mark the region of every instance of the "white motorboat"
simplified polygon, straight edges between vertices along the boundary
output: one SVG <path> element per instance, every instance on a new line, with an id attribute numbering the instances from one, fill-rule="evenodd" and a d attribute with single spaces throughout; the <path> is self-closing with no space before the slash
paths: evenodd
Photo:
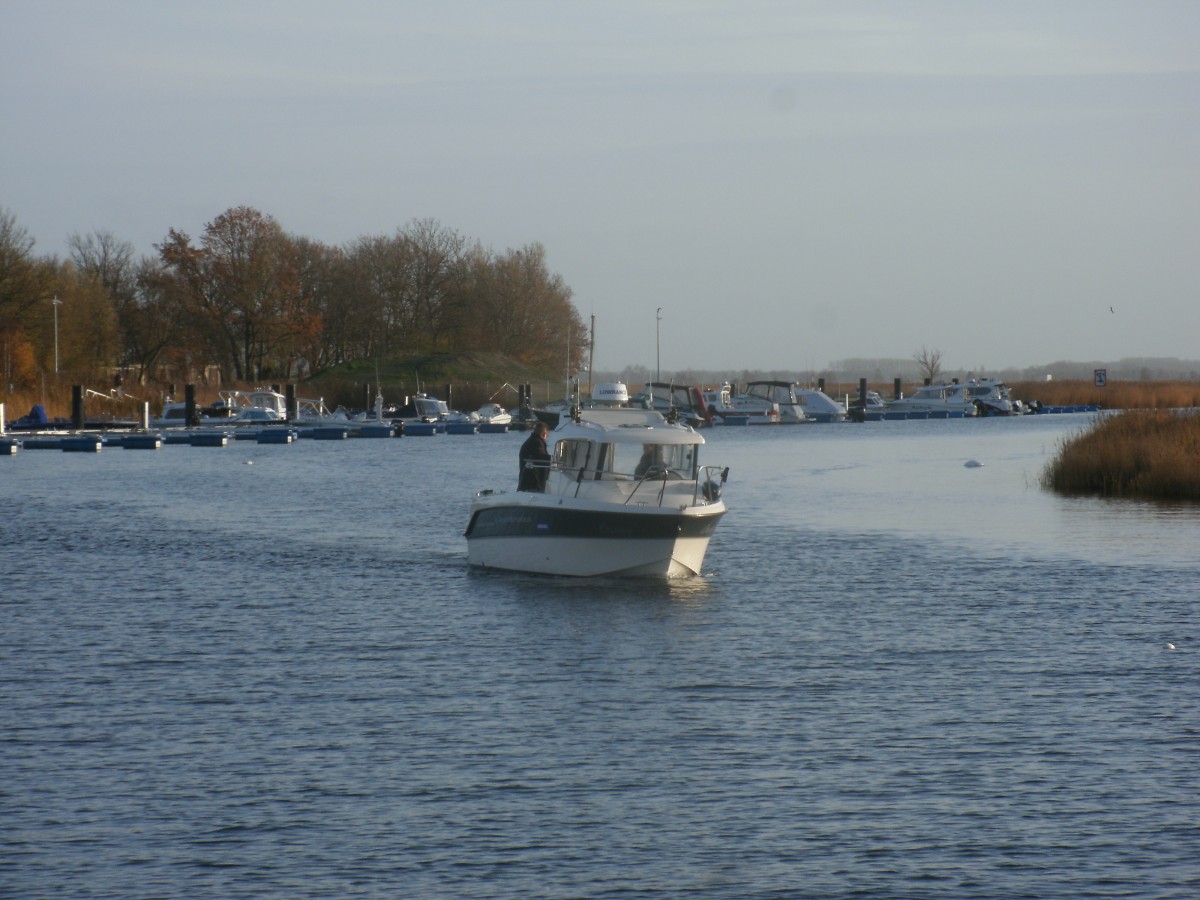
<path id="1" fill-rule="evenodd" d="M 712 533 L 727 509 L 720 495 L 729 470 L 700 464 L 699 455 L 704 440 L 691 426 L 669 422 L 657 411 L 616 408 L 577 410 L 575 416 L 564 416 L 554 433 L 545 493 L 485 490 L 475 495 L 466 532 L 469 564 L 479 567 L 566 576 L 683 576 L 699 574 Z"/>
<path id="2" fill-rule="evenodd" d="M 846 395 L 847 417 L 855 421 L 876 421 L 882 419 L 887 410 L 888 406 L 879 392 L 871 390 L 865 392 L 865 398 L 857 395 Z"/>
<path id="3" fill-rule="evenodd" d="M 1000 381 L 992 379 L 974 379 L 964 382 L 954 381 L 947 383 L 920 386 L 912 395 L 893 400 L 888 403 L 888 413 L 922 414 L 934 417 L 992 416 L 1013 414 L 1014 408 L 1007 385 Z"/>
<path id="4" fill-rule="evenodd" d="M 187 403 L 169 398 L 164 402 L 161 415 L 150 422 L 151 428 L 178 427 L 193 425 L 208 425 L 261 424 L 269 422 L 286 420 L 286 400 L 283 395 L 271 390 L 262 388 L 247 392 L 233 390 L 219 391 L 219 400 L 207 407 L 196 405 L 196 420 L 187 422 Z"/>
<path id="5" fill-rule="evenodd" d="M 474 415 L 477 421 L 482 424 L 501 425 L 507 425 L 511 424 L 512 416 L 510 412 L 498 404 L 494 403 L 486 403 L 477 410 Z"/>
<path id="6" fill-rule="evenodd" d="M 845 421 L 847 414 L 846 407 L 817 388 L 795 388 L 794 392 L 797 400 L 810 420 L 824 423 Z"/>
<path id="7" fill-rule="evenodd" d="M 700 427 L 713 424 L 713 413 L 708 410 L 703 394 L 697 386 L 660 382 L 646 382 L 643 391 L 629 398 L 630 405 L 639 408 L 655 409 L 669 419 L 675 417 L 694 427 Z"/>
<path id="8" fill-rule="evenodd" d="M 257 388 L 251 391 L 231 390 L 219 391 L 219 400 L 207 407 L 196 406 L 198 420 L 190 423 L 186 420 L 186 403 L 168 398 L 164 403 L 161 415 L 150 423 L 153 428 L 195 425 L 258 425 L 275 422 L 284 422 L 288 420 L 287 401 L 285 395 L 268 388 Z M 323 401 L 301 400 L 297 401 L 298 415 L 295 419 L 302 424 L 317 424 L 318 419 L 337 418 L 325 408 Z"/>
<path id="9" fill-rule="evenodd" d="M 445 401 L 424 393 L 417 393 L 400 406 L 384 412 L 385 418 L 411 423 L 445 423 L 451 415 L 448 405 Z"/>
<path id="10" fill-rule="evenodd" d="M 706 409 L 714 415 L 714 422 L 720 421 L 719 411 L 731 409 L 731 385 L 726 381 L 720 388 L 710 389 L 703 389 L 701 393 Z"/>
<path id="11" fill-rule="evenodd" d="M 495 402 L 489 402 L 480 407 L 472 416 L 478 424 L 480 433 L 503 433 L 508 431 L 512 423 L 512 413 Z"/>
<path id="12" fill-rule="evenodd" d="M 748 416 L 748 424 L 797 424 L 809 421 L 804 405 L 798 397 L 794 383 L 781 381 L 754 381 L 747 383 L 745 390 L 730 397 L 725 408 L 715 408 L 714 413 L 724 419 L 740 416 Z"/>

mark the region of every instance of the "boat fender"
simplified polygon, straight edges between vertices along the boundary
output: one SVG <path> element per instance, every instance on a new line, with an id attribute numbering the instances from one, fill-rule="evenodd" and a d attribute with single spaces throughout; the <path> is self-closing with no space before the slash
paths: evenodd
<path id="1" fill-rule="evenodd" d="M 705 482 L 702 491 L 705 500 L 709 502 L 715 502 L 720 498 L 721 492 L 721 488 L 718 483 L 710 479 Z"/>

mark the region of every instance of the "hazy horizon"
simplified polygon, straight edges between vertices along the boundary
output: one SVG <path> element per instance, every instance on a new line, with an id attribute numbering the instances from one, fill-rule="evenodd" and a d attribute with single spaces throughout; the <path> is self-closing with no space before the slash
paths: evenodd
<path id="1" fill-rule="evenodd" d="M 541 242 L 585 321 L 597 316 L 597 368 L 730 369 L 817 371 L 845 358 L 907 358 L 923 346 L 941 349 L 947 369 L 1045 366 L 1047 360 L 1192 359 L 1200 352 L 1199 254 L 1200 6 L 1176 0 L 1153 4 L 1073 1 L 982 6 L 939 3 L 616 2 L 593 6 L 544 2 L 419 4 L 216 2 L 200 5 L 9 0 L 0 45 L 5 139 L 0 145 L 0 203 L 36 241 L 35 253 L 65 257 L 70 234 L 109 231 L 147 255 L 172 227 L 192 234 L 233 205 L 255 206 L 295 234 L 338 246 L 427 217 L 499 251 Z"/>

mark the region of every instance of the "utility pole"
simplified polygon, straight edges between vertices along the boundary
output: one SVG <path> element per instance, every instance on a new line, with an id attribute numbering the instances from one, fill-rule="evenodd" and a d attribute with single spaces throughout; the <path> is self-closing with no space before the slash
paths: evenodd
<path id="1" fill-rule="evenodd" d="M 58 307 L 63 303 L 59 299 L 56 292 L 52 302 L 54 309 L 54 341 L 55 363 L 55 374 L 57 375 L 59 371 L 59 348 L 58 325 Z"/>

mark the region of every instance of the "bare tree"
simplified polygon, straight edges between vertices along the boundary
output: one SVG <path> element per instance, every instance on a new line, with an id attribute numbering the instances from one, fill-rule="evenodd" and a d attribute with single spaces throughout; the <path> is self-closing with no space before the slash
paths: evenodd
<path id="1" fill-rule="evenodd" d="M 930 383 L 937 383 L 941 376 L 942 352 L 936 348 L 931 350 L 923 345 L 920 350 L 913 354 L 913 358 L 918 364 L 923 378 Z"/>
<path id="2" fill-rule="evenodd" d="M 34 240 L 25 229 L 19 226 L 14 215 L 0 206 L 0 327 L 18 327 L 32 308 L 53 294 L 57 272 L 53 263 L 36 259 L 33 255 Z"/>
<path id="3" fill-rule="evenodd" d="M 118 310 L 134 300 L 136 293 L 137 270 L 133 246 L 107 231 L 96 231 L 87 235 L 73 234 L 68 241 L 72 260 L 81 273 L 97 278 Z"/>
<path id="4" fill-rule="evenodd" d="M 293 310 L 300 292 L 293 244 L 273 218 L 247 206 L 231 208 L 206 225 L 200 248 L 193 247 L 187 235 L 170 228 L 167 239 L 157 247 L 162 262 L 186 286 L 189 313 L 208 340 L 205 354 L 221 363 L 224 375 L 240 380 L 253 380 L 271 374 L 287 373 L 289 360 L 280 355 L 286 330 L 281 324 Z"/>

